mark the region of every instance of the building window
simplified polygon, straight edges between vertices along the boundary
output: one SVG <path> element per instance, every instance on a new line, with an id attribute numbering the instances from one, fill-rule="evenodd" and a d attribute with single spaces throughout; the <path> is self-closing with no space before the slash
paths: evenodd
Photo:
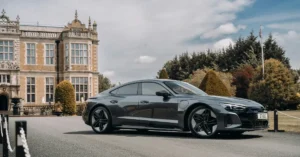
<path id="1" fill-rule="evenodd" d="M 35 78 L 33 77 L 27 77 L 27 102 L 35 102 Z"/>
<path id="2" fill-rule="evenodd" d="M 46 44 L 46 54 L 45 55 L 46 65 L 53 65 L 54 63 L 54 46 L 55 48 L 54 44 Z"/>
<path id="3" fill-rule="evenodd" d="M 0 83 L 10 83 L 10 75 L 0 75 Z"/>
<path id="4" fill-rule="evenodd" d="M 88 95 L 88 77 L 72 77 L 72 83 L 75 90 L 76 97 L 76 101 L 81 101 L 81 97 L 83 97 L 85 101 L 86 99 L 87 101 Z"/>
<path id="5" fill-rule="evenodd" d="M 87 44 L 83 44 L 73 43 L 71 45 L 71 62 L 72 64 L 87 65 L 88 56 L 87 49 Z"/>
<path id="6" fill-rule="evenodd" d="M 27 43 L 27 54 L 26 52 L 27 60 L 27 64 L 36 64 L 36 57 L 35 48 L 35 44 L 33 43 Z"/>
<path id="7" fill-rule="evenodd" d="M 52 77 L 46 77 L 46 102 L 52 102 L 54 97 L 53 98 L 54 94 L 54 78 Z"/>
<path id="8" fill-rule="evenodd" d="M 0 40 L 0 61 L 7 60 L 13 60 L 14 45 L 13 41 L 6 41 Z"/>
<path id="9" fill-rule="evenodd" d="M 69 44 L 67 44 L 69 43 L 65 44 L 65 58 L 66 64 L 69 64 Z"/>

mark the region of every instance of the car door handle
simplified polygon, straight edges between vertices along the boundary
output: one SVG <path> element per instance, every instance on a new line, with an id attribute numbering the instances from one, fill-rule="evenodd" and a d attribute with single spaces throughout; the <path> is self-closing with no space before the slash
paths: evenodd
<path id="1" fill-rule="evenodd" d="M 110 102 L 114 104 L 119 102 L 116 100 L 111 100 Z"/>
<path id="2" fill-rule="evenodd" d="M 144 101 L 140 101 L 140 103 L 145 104 L 149 103 L 149 101 L 143 100 Z"/>

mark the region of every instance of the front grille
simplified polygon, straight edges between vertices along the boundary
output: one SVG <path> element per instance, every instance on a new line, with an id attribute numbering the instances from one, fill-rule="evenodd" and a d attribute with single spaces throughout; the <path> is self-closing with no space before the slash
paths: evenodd
<path id="1" fill-rule="evenodd" d="M 242 113 L 238 114 L 242 123 L 241 128 L 256 129 L 260 129 L 267 128 L 268 126 L 268 120 L 257 120 L 257 113 L 262 112 L 264 112 L 264 108 L 262 107 L 247 107 L 244 113 Z"/>
<path id="2" fill-rule="evenodd" d="M 268 121 L 264 120 L 265 121 L 260 121 L 256 120 L 252 121 L 248 120 L 249 121 L 242 121 L 241 129 L 242 128 L 246 128 L 257 129 L 264 128 L 268 127 Z"/>
<path id="3" fill-rule="evenodd" d="M 245 111 L 248 113 L 253 113 L 264 112 L 264 107 L 247 107 Z"/>

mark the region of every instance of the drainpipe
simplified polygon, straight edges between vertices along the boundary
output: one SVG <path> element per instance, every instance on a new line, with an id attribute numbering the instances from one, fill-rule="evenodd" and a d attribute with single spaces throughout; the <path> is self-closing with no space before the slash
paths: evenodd
<path id="1" fill-rule="evenodd" d="M 57 70 L 56 68 L 57 74 L 57 84 L 59 84 L 59 45 L 60 41 L 58 40 L 54 41 L 56 42 L 56 46 L 57 50 L 56 53 L 57 51 L 56 56 L 56 61 L 57 67 L 56 65 Z"/>

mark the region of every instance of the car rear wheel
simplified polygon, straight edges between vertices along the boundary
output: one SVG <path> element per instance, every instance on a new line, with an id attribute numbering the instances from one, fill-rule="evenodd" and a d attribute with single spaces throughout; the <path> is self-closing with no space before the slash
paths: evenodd
<path id="1" fill-rule="evenodd" d="M 189 128 L 193 134 L 197 137 L 211 137 L 217 134 L 217 126 L 218 125 L 217 121 L 217 117 L 216 115 L 210 108 L 202 106 L 200 106 L 196 108 L 190 113 L 188 120 L 188 124 Z"/>
<path id="2" fill-rule="evenodd" d="M 96 108 L 95 108 L 92 113 L 91 116 L 91 126 L 94 132 L 101 134 L 102 133 L 107 133 L 111 131 L 112 129 L 111 121 L 111 117 L 107 109 L 101 106 L 100 106 Z"/>

